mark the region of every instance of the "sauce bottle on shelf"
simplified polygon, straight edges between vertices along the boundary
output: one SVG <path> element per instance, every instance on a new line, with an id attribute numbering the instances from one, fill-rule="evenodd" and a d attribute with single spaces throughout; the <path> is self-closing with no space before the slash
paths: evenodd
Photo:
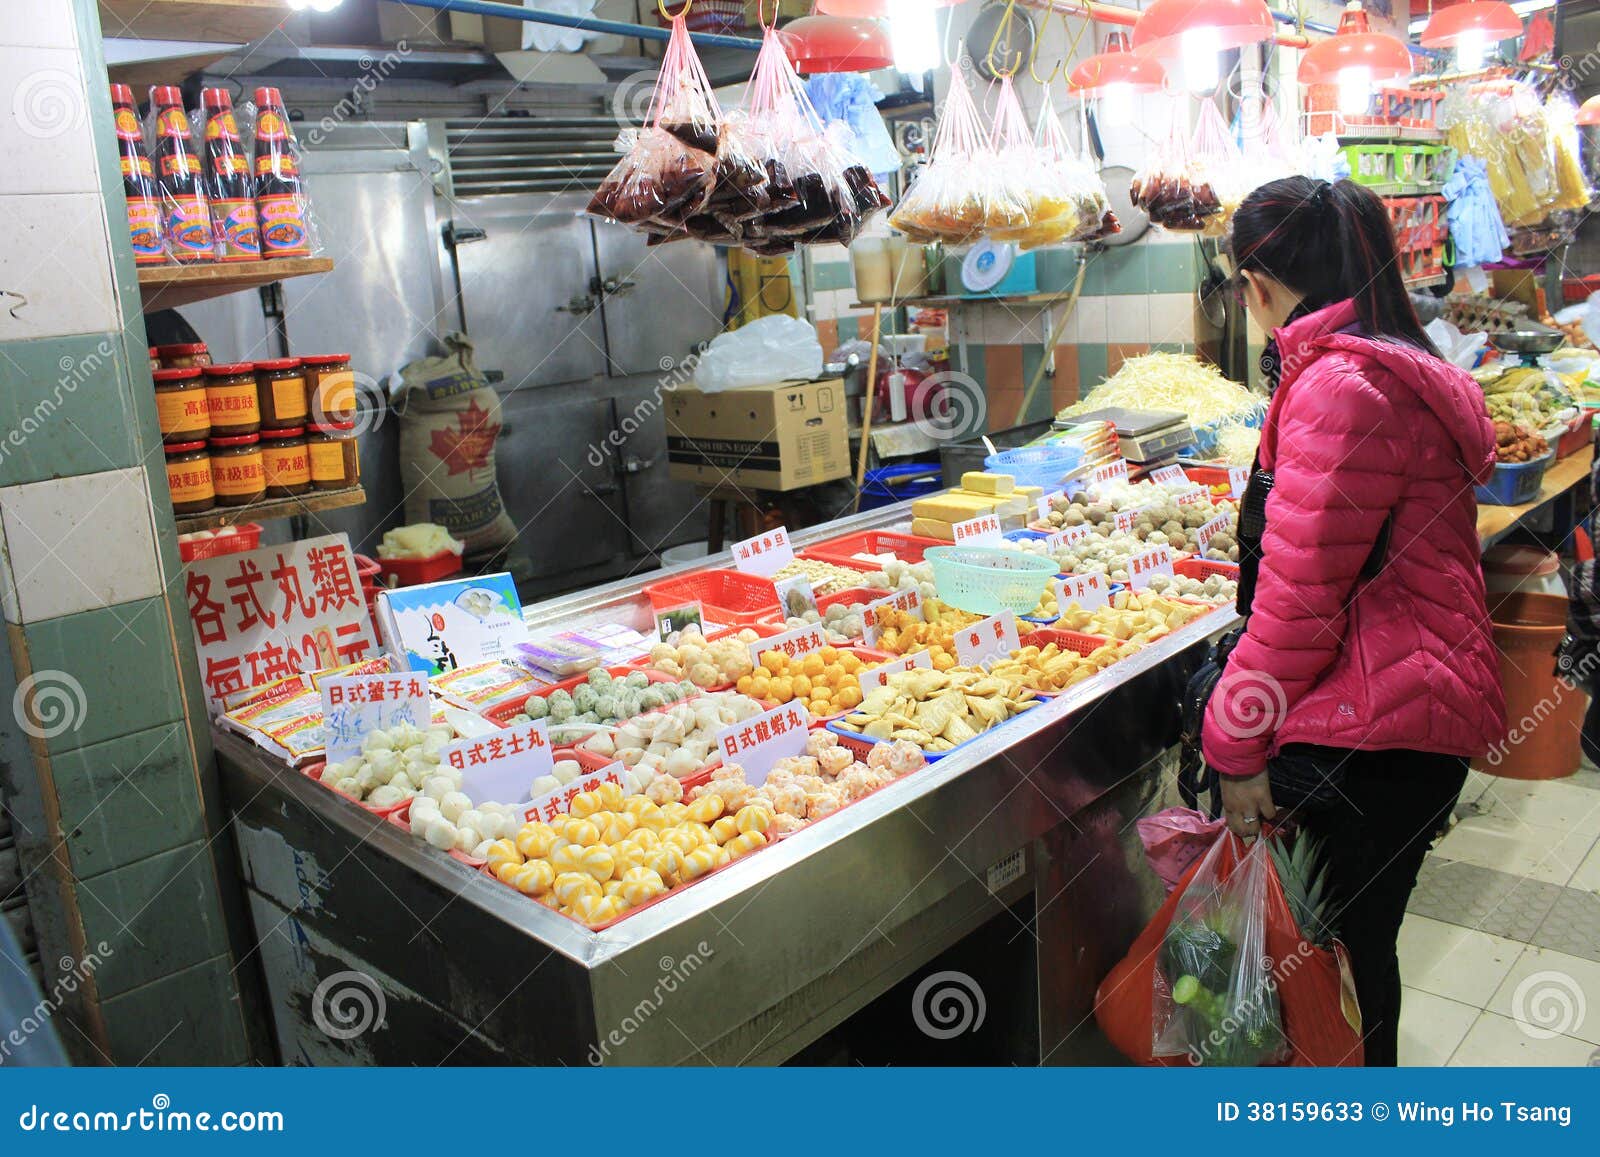
<path id="1" fill-rule="evenodd" d="M 175 86 L 154 86 L 151 91 L 151 100 L 156 109 L 155 170 L 165 215 L 165 227 L 173 258 L 182 264 L 214 260 L 212 225 L 202 179 L 201 162 L 194 149 L 190 124 L 183 106 L 180 89 Z"/>
<path id="2" fill-rule="evenodd" d="M 254 151 L 255 192 L 262 256 L 268 258 L 309 256 L 311 251 L 306 219 L 306 206 L 295 147 L 280 92 L 277 88 L 261 87 L 254 94 L 257 111 Z"/>
<path id="3" fill-rule="evenodd" d="M 162 264 L 165 260 L 161 201 L 152 164 L 144 151 L 141 127 L 136 114 L 132 89 L 127 84 L 112 84 L 110 88 L 114 115 L 114 124 L 126 201 L 129 232 L 136 265 Z"/>
<path id="4" fill-rule="evenodd" d="M 202 93 L 202 102 L 207 114 L 203 132 L 205 190 L 208 197 L 217 260 L 225 262 L 258 260 L 260 256 L 260 239 L 249 158 L 240 136 L 230 94 L 222 88 L 205 88 Z"/>

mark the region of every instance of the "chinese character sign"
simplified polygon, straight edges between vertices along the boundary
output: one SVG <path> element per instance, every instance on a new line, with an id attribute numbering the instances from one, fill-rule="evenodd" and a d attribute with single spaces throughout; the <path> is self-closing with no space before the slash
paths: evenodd
<path id="1" fill-rule="evenodd" d="M 1089 537 L 1092 532 L 1088 523 L 1074 526 L 1068 526 L 1057 532 L 1051 533 L 1044 541 L 1044 547 L 1046 551 L 1052 553 L 1076 542 Z"/>
<path id="2" fill-rule="evenodd" d="M 1208 500 L 1208 493 L 1205 489 L 1198 486 L 1194 486 L 1175 494 L 1176 504 L 1180 507 L 1200 504 Z"/>
<path id="3" fill-rule="evenodd" d="M 1064 611 L 1070 605 L 1075 603 L 1083 610 L 1091 611 L 1107 604 L 1110 592 L 1110 583 L 1106 576 L 1100 573 L 1062 576 L 1056 580 L 1058 607 Z"/>
<path id="4" fill-rule="evenodd" d="M 932 654 L 927 651 L 918 651 L 875 667 L 861 669 L 857 674 L 858 683 L 863 696 L 883 686 L 888 675 L 918 668 L 932 668 Z"/>
<path id="5" fill-rule="evenodd" d="M 1151 473 L 1151 479 L 1159 484 L 1166 485 L 1182 485 L 1188 481 L 1187 476 L 1179 465 L 1169 464 L 1154 469 Z"/>
<path id="6" fill-rule="evenodd" d="M 737 764 L 744 768 L 746 781 L 757 786 L 763 784 L 770 769 L 778 759 L 803 755 L 811 717 L 803 704 L 793 702 L 780 705 L 762 714 L 724 728 L 716 734 L 716 750 L 724 764 Z"/>
<path id="7" fill-rule="evenodd" d="M 1052 509 L 1053 502 L 1058 499 L 1063 499 L 1067 496 L 1065 490 L 1056 490 L 1045 494 L 1037 499 L 1037 516 L 1041 521 L 1047 518 Z"/>
<path id="8" fill-rule="evenodd" d="M 1229 517 L 1225 513 L 1209 520 L 1197 529 L 1195 536 L 1196 552 L 1203 555 L 1207 549 L 1211 540 L 1216 534 L 1226 530 L 1229 524 Z"/>
<path id="9" fill-rule="evenodd" d="M 789 659 L 802 657 L 827 645 L 825 629 L 817 623 L 748 644 L 752 665 L 760 667 L 762 653 L 775 650 L 780 651 Z"/>
<path id="10" fill-rule="evenodd" d="M 569 812 L 574 799 L 580 792 L 597 790 L 602 784 L 609 783 L 628 789 L 624 765 L 618 760 L 597 771 L 587 773 L 580 779 L 549 792 L 535 797 L 521 807 L 524 822 L 553 821 L 559 816 Z"/>
<path id="11" fill-rule="evenodd" d="M 1000 546 L 1003 540 L 1000 517 L 990 512 L 952 525 L 953 540 L 956 545 L 973 546 Z"/>
<path id="12" fill-rule="evenodd" d="M 779 527 L 733 544 L 731 550 L 736 570 L 761 577 L 769 577 L 794 560 L 794 553 L 785 527 Z"/>
<path id="13" fill-rule="evenodd" d="M 1127 563 L 1127 570 L 1130 586 L 1135 589 L 1147 588 L 1151 578 L 1158 574 L 1172 575 L 1174 573 L 1172 556 L 1169 548 L 1164 545 L 1158 545 L 1130 557 Z"/>
<path id="14" fill-rule="evenodd" d="M 537 777 L 553 774 L 554 761 L 546 720 L 539 719 L 457 741 L 441 751 L 441 761 L 462 773 L 461 791 L 475 802 L 519 803 L 529 799 L 531 785 Z"/>
<path id="15" fill-rule="evenodd" d="M 904 612 L 918 619 L 924 618 L 920 595 L 916 589 L 908 589 L 874 601 L 863 608 L 863 640 L 868 647 L 876 646 L 882 628 L 879 614 L 885 610 L 892 609 Z"/>
<path id="16" fill-rule="evenodd" d="M 1235 499 L 1242 499 L 1250 477 L 1250 467 L 1238 466 L 1229 468 L 1228 473 L 1230 489 L 1230 496 Z"/>
<path id="17" fill-rule="evenodd" d="M 185 599 L 194 634 L 201 677 L 212 712 L 221 711 L 223 700 L 251 687 L 267 684 L 296 674 L 353 663 L 378 654 L 366 603 L 361 591 L 347 537 L 341 534 L 194 561 L 185 566 Z"/>
<path id="18" fill-rule="evenodd" d="M 961 629 L 955 635 L 958 662 L 964 666 L 981 667 L 999 658 L 1007 657 L 1020 647 L 1015 616 L 1005 611 Z"/>
<path id="19" fill-rule="evenodd" d="M 1092 493 L 1105 485 L 1115 483 L 1127 483 L 1129 475 L 1126 459 L 1118 458 L 1110 462 L 1094 467 L 1089 479 L 1089 488 Z"/>
<path id="20" fill-rule="evenodd" d="M 363 739 L 370 733 L 404 724 L 426 729 L 431 719 L 427 677 L 415 673 L 403 672 L 391 674 L 348 675 L 329 678 L 320 683 L 319 692 L 324 719 L 326 757 L 329 762 L 337 762 L 360 753 Z"/>

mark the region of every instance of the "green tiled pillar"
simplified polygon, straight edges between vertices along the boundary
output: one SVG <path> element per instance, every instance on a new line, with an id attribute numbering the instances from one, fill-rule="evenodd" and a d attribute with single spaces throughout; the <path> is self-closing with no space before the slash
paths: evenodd
<path id="1" fill-rule="evenodd" d="M 0 212 L 8 240 L 0 250 L 0 285 L 15 295 L 0 312 L 0 579 L 11 664 L 0 663 L 0 693 L 13 710 L 4 722 L 5 788 L 27 879 L 26 892 L 44 963 L 48 1026 L 79 1063 L 235 1063 L 249 1058 L 228 932 L 231 856 L 219 820 L 205 717 L 198 691 L 147 359 L 140 299 L 122 212 L 121 185 L 95 0 L 31 0 L 25 13 L 0 13 L 0 103 L 12 116 L 0 178 Z"/>

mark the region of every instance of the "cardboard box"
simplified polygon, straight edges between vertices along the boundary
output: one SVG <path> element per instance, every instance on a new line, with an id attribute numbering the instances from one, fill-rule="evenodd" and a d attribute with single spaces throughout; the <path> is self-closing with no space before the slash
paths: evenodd
<path id="1" fill-rule="evenodd" d="M 665 418 L 670 478 L 710 486 L 731 484 L 782 492 L 850 475 L 843 379 L 833 378 L 812 382 L 791 382 L 706 395 L 689 385 L 666 395 Z"/>

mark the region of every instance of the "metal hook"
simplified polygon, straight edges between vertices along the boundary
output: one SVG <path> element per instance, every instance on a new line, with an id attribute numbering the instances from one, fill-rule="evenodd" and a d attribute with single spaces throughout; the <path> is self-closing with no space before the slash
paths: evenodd
<path id="1" fill-rule="evenodd" d="M 657 0 L 658 10 L 663 19 L 670 21 L 674 20 L 680 17 L 686 16 L 692 7 L 693 0 L 684 0 L 683 8 L 675 16 L 667 12 L 665 4 L 665 0 Z"/>
<path id="2" fill-rule="evenodd" d="M 989 47 L 987 61 L 990 73 L 995 76 L 1009 79 L 1015 75 L 1022 65 L 1022 53 L 1019 49 L 1015 54 L 1015 59 L 1009 71 L 1002 70 L 995 62 L 995 53 L 1002 35 L 1006 36 L 1008 45 L 1015 7 L 1015 0 L 1007 0 L 1006 9 L 1001 20 L 997 25 Z"/>
<path id="3" fill-rule="evenodd" d="M 1040 43 L 1043 38 L 1043 29 L 1036 37 L 1033 47 L 1033 53 L 1028 66 L 1030 76 L 1034 82 L 1045 88 L 1052 84 L 1065 65 L 1067 58 L 1076 46 L 1076 39 L 1067 51 L 1067 55 L 1060 59 L 1048 78 L 1043 80 L 1038 77 L 1035 67 Z M 1065 10 L 1051 10 L 1058 11 L 1062 21 L 1064 32 L 1070 31 Z"/>
<path id="4" fill-rule="evenodd" d="M 15 291 L 0 289 L 0 298 L 14 298 L 18 301 L 16 305 L 8 307 L 7 311 L 14 320 L 22 320 L 17 312 L 28 305 L 29 301 L 26 295 Z"/>
<path id="5" fill-rule="evenodd" d="M 765 0 L 758 0 L 758 24 L 764 31 L 775 26 L 781 10 L 781 0 L 774 0 L 774 13 L 771 25 L 766 22 L 764 14 Z"/>

